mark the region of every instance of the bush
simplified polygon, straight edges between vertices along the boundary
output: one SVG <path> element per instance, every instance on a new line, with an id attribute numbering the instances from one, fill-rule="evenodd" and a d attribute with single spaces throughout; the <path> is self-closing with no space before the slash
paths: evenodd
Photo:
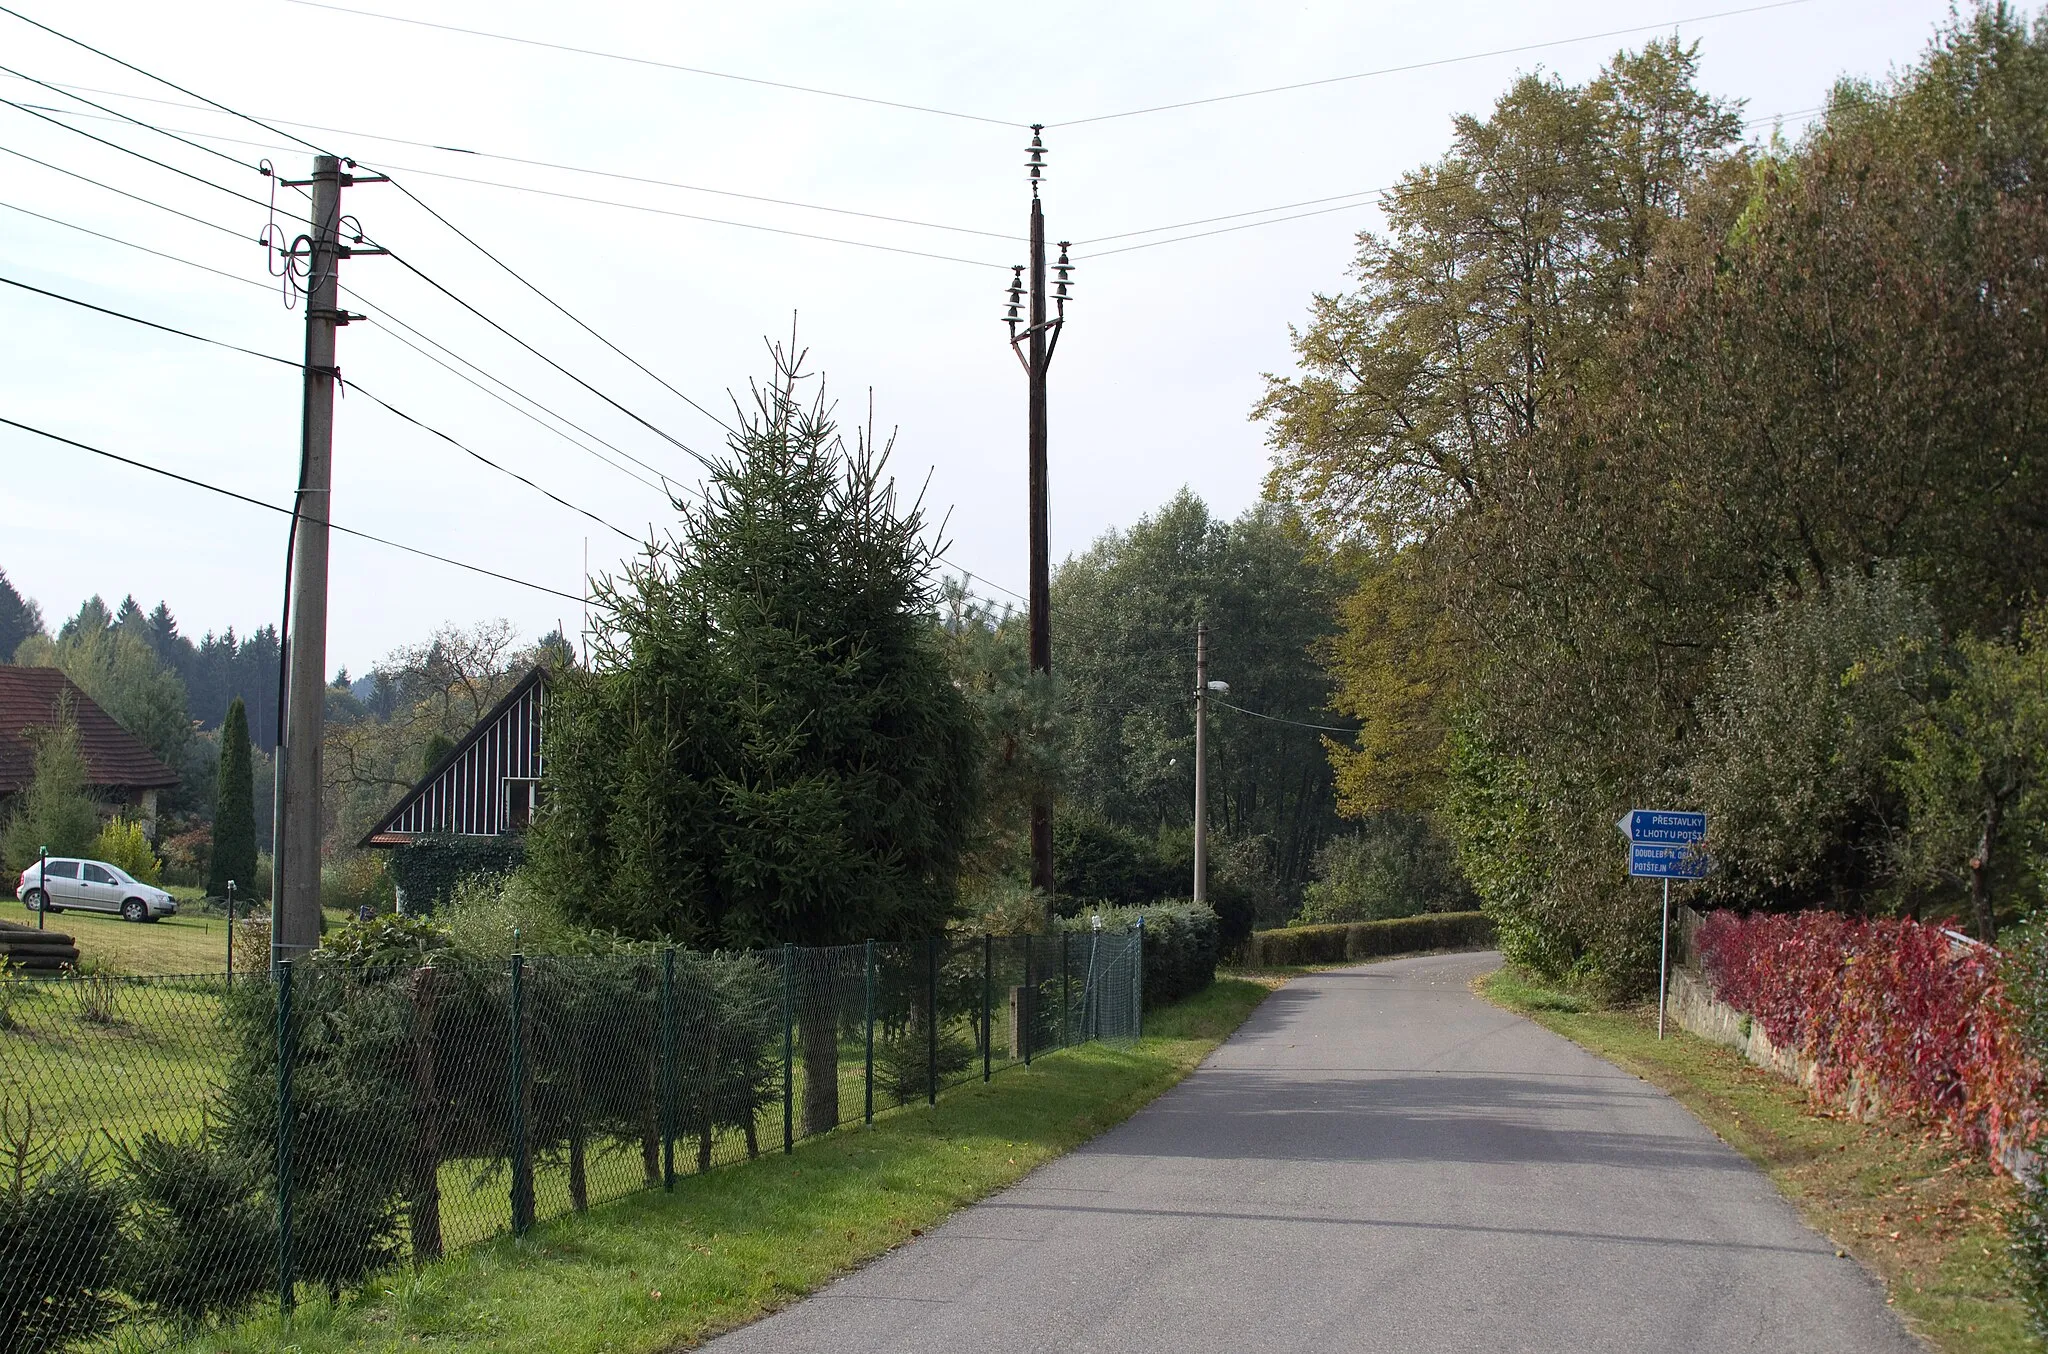
<path id="1" fill-rule="evenodd" d="M 116 1318 L 115 1289 L 120 1275 L 122 1202 L 117 1190 L 82 1156 L 65 1157 L 35 1129 L 32 1109 L 25 1107 L 20 1122 L 0 1109 L 0 1354 L 53 1350 L 105 1330 Z"/>
<path id="2" fill-rule="evenodd" d="M 1487 948 L 1496 942 L 1492 920 L 1483 912 L 1466 911 L 1348 924 L 1292 927 L 1254 933 L 1248 945 L 1248 961 L 1255 966 L 1283 966 L 1351 962 L 1368 958 L 1430 950 Z"/>
<path id="3" fill-rule="evenodd" d="M 1058 910 L 1070 914 L 1096 904 L 1124 907 L 1139 906 L 1184 892 L 1192 875 L 1170 853 L 1127 829 L 1083 811 L 1057 814 L 1054 824 L 1054 870 Z"/>
<path id="4" fill-rule="evenodd" d="M 1356 834 L 1333 839 L 1317 852 L 1296 925 L 1342 924 L 1474 909 L 1478 900 L 1458 867 L 1450 846 L 1423 815 L 1387 811 L 1367 819 Z"/>
<path id="5" fill-rule="evenodd" d="M 902 1034 L 878 1042 L 876 1050 L 876 1079 L 893 1104 L 899 1106 L 926 1099 L 930 1089 L 930 1074 L 933 1052 L 928 1046 L 926 1034 L 920 1029 L 906 1029 Z M 936 1053 L 937 1080 L 940 1086 L 963 1073 L 974 1059 L 975 1046 L 957 1033 L 943 1032 L 937 1042 Z"/>
<path id="6" fill-rule="evenodd" d="M 364 851 L 322 865 L 320 881 L 320 904 L 323 909 L 340 911 L 351 917 L 359 915 L 360 909 L 367 906 L 373 913 L 393 911 L 395 904 L 395 892 L 381 857 Z"/>
<path id="7" fill-rule="evenodd" d="M 436 835 L 422 837 L 392 852 L 386 871 L 403 895 L 403 905 L 408 912 L 431 913 L 452 895 L 463 881 L 512 874 L 525 862 L 525 836 L 483 837 Z"/>
<path id="8" fill-rule="evenodd" d="M 90 856 L 116 866 L 140 882 L 153 885 L 160 882 L 161 865 L 139 823 L 116 816 L 103 826 L 89 849 Z"/>
<path id="9" fill-rule="evenodd" d="M 1772 1043 L 1813 1062 L 1815 1095 L 1836 1099 L 1854 1085 L 1896 1114 L 1921 1116 L 1945 1124 L 1972 1148 L 1994 1148 L 2028 1130 L 2039 1072 L 2029 1059 L 2007 993 L 1997 950 L 1960 947 L 1938 927 L 1907 921 L 1869 921 L 1823 912 L 1742 917 L 1726 911 L 1709 914 L 1698 930 L 1696 946 L 1716 996 L 1760 1023 Z"/>
<path id="10" fill-rule="evenodd" d="M 1141 916 L 1145 927 L 1143 982 L 1145 1005 L 1151 1007 L 1167 1004 L 1203 990 L 1212 984 L 1220 952 L 1220 922 L 1215 911 L 1205 904 L 1178 902 L 1130 908 L 1107 908 L 1059 921 L 1058 930 L 1083 934 L 1092 930 L 1094 916 L 1099 915 L 1105 930 L 1120 932 L 1130 930 Z"/>
<path id="11" fill-rule="evenodd" d="M 148 1131 L 133 1148 L 119 1148 L 127 1195 L 137 1214 L 124 1287 L 137 1300 L 178 1321 L 194 1325 L 209 1316 L 230 1314 L 276 1283 L 276 1207 L 264 1194 L 248 1159 L 228 1154 L 202 1138 L 172 1139 Z"/>

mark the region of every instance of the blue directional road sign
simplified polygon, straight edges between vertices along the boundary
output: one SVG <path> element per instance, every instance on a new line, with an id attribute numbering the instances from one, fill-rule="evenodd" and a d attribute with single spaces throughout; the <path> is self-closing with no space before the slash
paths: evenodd
<path id="1" fill-rule="evenodd" d="M 1703 812 L 1644 809 L 1634 809 L 1623 816 L 1616 825 L 1630 844 L 1629 872 L 1631 876 L 1686 879 L 1705 878 L 1709 863 L 1700 845 L 1706 835 L 1706 816 Z"/>

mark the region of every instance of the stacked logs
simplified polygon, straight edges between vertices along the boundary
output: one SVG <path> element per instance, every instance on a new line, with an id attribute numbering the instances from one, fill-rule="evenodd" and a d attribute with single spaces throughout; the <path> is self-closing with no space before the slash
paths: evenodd
<path id="1" fill-rule="evenodd" d="M 0 960 L 10 961 L 16 971 L 28 974 L 53 974 L 79 965 L 80 953 L 71 935 L 0 920 Z"/>

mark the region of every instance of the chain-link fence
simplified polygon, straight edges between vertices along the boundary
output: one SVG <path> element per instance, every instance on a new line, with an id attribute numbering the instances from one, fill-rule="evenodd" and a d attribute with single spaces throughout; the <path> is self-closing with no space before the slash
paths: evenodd
<path id="1" fill-rule="evenodd" d="M 308 1291 L 339 1292 L 382 1268 L 428 1262 L 457 1247 L 769 1151 L 902 1106 L 934 1102 L 942 1089 L 1074 1044 L 1141 1034 L 1143 928 L 1134 932 L 983 938 L 710 954 L 670 949 L 600 957 L 518 956 L 496 963 L 441 957 L 415 968 L 368 968 L 321 955 L 267 976 L 125 979 L 96 975 L 0 982 L 0 1354 L 60 1349 L 115 1337 L 123 1348 L 157 1348 L 268 1303 L 290 1308 Z"/>

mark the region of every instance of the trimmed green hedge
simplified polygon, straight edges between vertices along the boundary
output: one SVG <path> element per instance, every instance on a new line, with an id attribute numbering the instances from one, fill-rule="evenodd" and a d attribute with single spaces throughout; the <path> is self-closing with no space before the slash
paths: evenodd
<path id="1" fill-rule="evenodd" d="M 1092 916 L 1100 915 L 1105 930 L 1121 932 L 1130 929 L 1141 915 L 1144 919 L 1144 1005 L 1149 1008 L 1169 1003 L 1204 990 L 1213 982 L 1221 946 L 1219 917 L 1214 909 L 1203 903 L 1156 903 L 1141 907 L 1106 907 L 1084 911 L 1074 917 L 1056 919 L 1056 929 L 1083 935 L 1092 929 Z"/>
<path id="2" fill-rule="evenodd" d="M 1486 948 L 1494 944 L 1494 924 L 1482 911 L 1467 911 L 1347 924 L 1314 925 L 1255 932 L 1247 942 L 1247 962 L 1253 966 L 1281 966 L 1348 962 L 1372 957 L 1442 949 Z"/>

